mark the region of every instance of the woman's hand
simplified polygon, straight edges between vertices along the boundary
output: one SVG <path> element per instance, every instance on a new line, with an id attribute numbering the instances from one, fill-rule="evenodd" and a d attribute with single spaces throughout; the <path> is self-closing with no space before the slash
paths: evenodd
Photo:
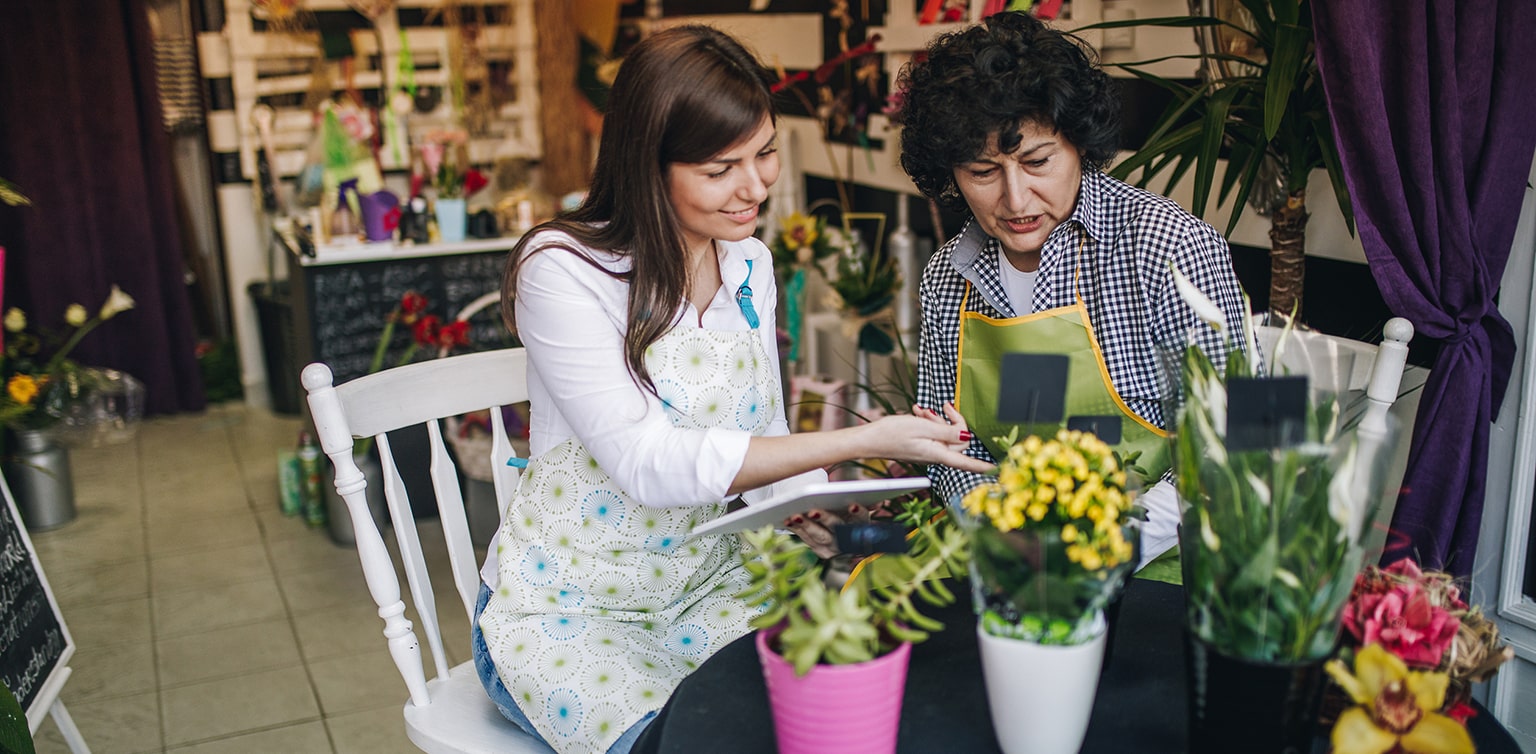
<path id="1" fill-rule="evenodd" d="M 867 457 L 926 463 L 937 463 L 979 473 L 987 473 L 994 465 L 962 454 L 973 438 L 962 416 L 949 402 L 943 406 L 944 416 L 920 406 L 914 406 L 912 416 L 893 415 L 844 431 L 864 431 L 873 438 L 872 450 Z M 860 523 L 869 520 L 870 510 L 854 504 L 844 513 L 823 510 L 814 510 L 788 519 L 784 525 L 806 542 L 819 557 L 830 557 L 839 553 L 832 526 L 848 523 Z"/>
<path id="2" fill-rule="evenodd" d="M 964 419 L 950 402 L 943 405 L 944 416 L 920 406 L 914 406 L 912 416 L 893 415 L 847 430 L 867 433 L 870 450 L 867 457 L 884 458 L 916 463 L 939 464 L 977 473 L 988 473 L 995 465 L 963 454 L 973 439 Z"/>

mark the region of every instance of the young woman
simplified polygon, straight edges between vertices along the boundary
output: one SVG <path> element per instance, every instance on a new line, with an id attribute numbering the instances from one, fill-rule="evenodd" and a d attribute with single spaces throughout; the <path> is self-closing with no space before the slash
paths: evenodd
<path id="1" fill-rule="evenodd" d="M 1066 414 L 1119 418 L 1122 452 L 1142 451 L 1141 465 L 1155 475 L 1167 469 L 1156 344 L 1181 343 L 1193 328 L 1208 353 L 1224 353 L 1219 336 L 1202 326 L 1171 284 L 1174 265 L 1236 322 L 1246 314 L 1226 242 L 1216 230 L 1166 198 L 1130 186 L 1100 172 L 1119 150 L 1118 97 L 1086 45 L 1024 13 L 997 13 L 979 25 L 935 39 L 923 60 L 903 71 L 902 165 L 921 192 L 948 208 L 967 210 L 971 216 L 961 232 L 933 255 L 920 282 L 922 329 L 917 403 L 932 408 L 953 400 L 978 437 L 965 451 L 972 457 L 990 461 L 1001 449 L 987 445 L 1008 428 L 997 421 L 1000 356 L 1007 352 L 1059 354 L 1070 358 Z M 1176 543 L 1177 499 L 1171 485 L 1162 482 L 1140 498 L 1150 516 L 1141 536 L 1144 565 Z M 947 499 L 985 481 L 961 467 L 931 466 L 935 494 Z M 1176 562 L 1159 576 L 1177 577 Z"/>
<path id="2" fill-rule="evenodd" d="M 732 38 L 706 27 L 686 26 L 659 32 L 638 45 L 625 59 L 610 95 L 592 186 L 582 207 L 527 234 L 511 255 L 503 285 L 503 313 L 528 349 L 531 404 L 531 458 L 487 558 L 474 633 L 475 658 L 486 688 L 505 715 L 561 752 L 626 751 L 681 678 L 718 648 L 748 631 L 749 613 L 733 596 L 746 585 L 733 535 L 684 541 L 694 526 L 723 514 L 728 497 L 763 495 L 763 488 L 799 475 L 824 480 L 823 466 L 862 457 L 900 458 L 984 471 L 990 464 L 962 455 L 969 433 L 937 417 L 899 416 L 840 431 L 787 435 L 774 331 L 776 294 L 769 250 L 753 237 L 758 211 L 779 171 L 773 107 L 763 67 Z"/>

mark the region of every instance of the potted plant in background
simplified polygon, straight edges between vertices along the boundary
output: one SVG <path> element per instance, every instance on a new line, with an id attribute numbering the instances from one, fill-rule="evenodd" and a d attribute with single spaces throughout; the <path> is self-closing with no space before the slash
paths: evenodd
<path id="1" fill-rule="evenodd" d="M 1108 22 L 1082 27 L 1087 30 L 1142 26 L 1192 28 L 1202 52 L 1130 63 L 1107 63 L 1170 92 L 1174 100 L 1158 119 L 1144 145 L 1108 172 L 1124 181 L 1141 169 L 1135 183 L 1144 188 L 1165 169 L 1172 168 L 1165 194 L 1193 168 L 1193 212 L 1203 213 L 1216 181 L 1217 161 L 1226 160 L 1218 195 L 1223 203 L 1236 192 L 1224 234 L 1230 237 L 1246 205 L 1270 219 L 1271 259 L 1269 311 L 1299 318 L 1304 284 L 1306 194 L 1312 172 L 1325 169 L 1348 228 L 1353 233 L 1352 212 L 1315 56 L 1311 13 L 1308 0 L 1190 0 L 1191 16 Z M 1146 71 L 1147 66 L 1169 59 L 1199 60 L 1202 81 L 1193 87 Z"/>
<path id="2" fill-rule="evenodd" d="M 434 191 L 434 214 L 437 222 L 438 238 L 441 242 L 456 242 L 465 240 L 467 217 L 466 194 L 466 178 L 468 133 L 462 129 L 437 129 L 426 133 L 419 148 L 423 167 Z"/>
<path id="3" fill-rule="evenodd" d="M 1050 440 L 999 438 L 1009 451 L 999 465 L 997 482 L 979 486 L 962 496 L 956 515 L 972 543 L 971 576 L 979 619 L 977 633 L 993 727 L 1002 749 L 1009 754 L 1070 754 L 1079 750 L 1089 723 L 1108 634 L 1103 609 L 1116 597 L 1136 563 L 1137 530 L 1125 473 L 1109 446 L 1090 433 L 1063 430 Z"/>
<path id="4" fill-rule="evenodd" d="M 766 610 L 750 624 L 759 630 L 756 642 L 772 707 L 778 750 L 782 754 L 829 751 L 845 754 L 888 754 L 895 750 L 910 644 L 924 640 L 942 625 L 918 612 L 917 600 L 938 606 L 952 603 L 956 596 L 942 583 L 931 578 L 941 570 L 963 568 L 967 555 L 966 538 L 953 527 L 934 524 L 937 508 L 931 503 L 912 505 L 903 520 L 916 528 L 907 554 L 886 554 L 889 568 L 899 568 L 906 578 L 881 588 L 851 581 L 839 594 L 824 583 L 823 565 L 806 545 L 785 533 L 766 528 L 744 534 L 743 562 L 752 584 L 738 596 L 751 606 Z"/>
<path id="5" fill-rule="evenodd" d="M 1386 462 L 1396 435 L 1385 421 L 1361 423 L 1345 408 L 1339 376 L 1350 371 L 1327 354 L 1271 372 L 1258 357 L 1253 328 L 1245 318 L 1233 331 L 1215 306 L 1175 269 L 1175 286 L 1206 324 L 1226 335 L 1226 353 L 1206 354 L 1192 339 L 1162 349 L 1173 438 L 1174 472 L 1183 510 L 1180 538 L 1186 595 L 1186 636 L 1191 752 L 1226 752 L 1235 740 L 1249 741 L 1253 752 L 1307 751 L 1315 731 L 1325 663 L 1337 646 L 1342 612 L 1362 563 L 1364 534 L 1380 500 Z M 1295 345 L 1295 333 L 1286 329 L 1266 358 L 1268 364 L 1287 364 L 1284 350 Z"/>
<path id="6" fill-rule="evenodd" d="M 0 379 L 5 387 L 0 397 L 0 422 L 15 441 L 0 444 L 3 469 L 28 528 L 41 531 L 63 525 L 74 519 L 75 508 L 68 452 L 52 435 L 62 416 L 66 416 L 81 396 L 82 384 L 89 384 L 92 371 L 67 358 L 80 341 L 100 324 L 134 307 L 133 299 L 115 285 L 95 315 L 89 314 L 83 305 L 71 304 L 63 314 L 68 330 L 52 336 L 34 333 L 26 312 L 13 306 L 4 315 L 5 344 L 0 359 Z"/>

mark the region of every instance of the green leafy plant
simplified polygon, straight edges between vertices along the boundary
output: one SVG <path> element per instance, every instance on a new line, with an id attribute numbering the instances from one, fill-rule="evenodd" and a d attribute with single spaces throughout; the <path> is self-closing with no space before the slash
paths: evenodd
<path id="1" fill-rule="evenodd" d="M 25 712 L 12 692 L 4 684 L 0 684 L 0 752 L 7 754 L 32 754 L 35 750 Z"/>
<path id="2" fill-rule="evenodd" d="M 1158 119 L 1144 146 L 1109 172 L 1122 180 L 1142 170 L 1136 183 L 1145 188 L 1161 172 L 1171 168 L 1165 194 L 1193 169 L 1193 210 L 1202 213 L 1216 183 L 1217 161 L 1228 162 L 1219 184 L 1219 199 L 1224 202 L 1236 192 L 1224 234 L 1231 236 L 1246 204 L 1271 217 L 1271 262 L 1270 310 L 1299 317 L 1303 292 L 1306 200 L 1309 179 L 1314 169 L 1325 168 L 1350 232 L 1354 233 L 1353 215 L 1317 66 L 1310 0 L 1238 0 L 1217 5 L 1234 9 L 1216 16 L 1167 17 L 1095 24 L 1084 29 L 1144 26 L 1195 29 L 1202 52 L 1105 66 L 1119 68 L 1172 94 L 1174 100 Z M 1193 87 L 1146 71 L 1151 64 L 1174 59 L 1194 59 L 1202 62 L 1203 81 Z M 1208 43 L 1201 32 L 1209 32 L 1214 39 Z"/>
<path id="3" fill-rule="evenodd" d="M 98 311 L 91 315 L 82 304 L 70 304 L 63 314 L 68 330 L 57 334 L 35 331 L 24 310 L 12 306 L 4 315 L 4 348 L 0 355 L 0 382 L 4 389 L 0 396 L 0 425 L 19 430 L 44 429 L 56 423 L 59 407 L 56 402 L 68 399 L 66 388 L 80 369 L 68 356 L 84 337 L 104 322 L 136 306 L 133 298 L 114 285 Z"/>
<path id="4" fill-rule="evenodd" d="M 782 629 L 775 639 L 776 648 L 801 676 L 817 665 L 844 665 L 872 660 L 906 642 L 919 643 L 943 625 L 919 612 L 917 601 L 940 607 L 955 602 L 955 595 L 936 576 L 964 568 L 969 555 L 965 535 L 945 520 L 935 520 L 939 509 L 930 502 L 911 505 L 902 520 L 916 528 L 907 553 L 887 553 L 881 558 L 895 578 L 883 586 L 872 586 L 865 580 L 856 580 L 837 593 L 826 587 L 822 563 L 807 546 L 790 535 L 768 527 L 744 534 L 743 563 L 752 580 L 748 588 L 736 596 L 751 606 L 765 609 L 750 625 L 760 629 Z"/>
<path id="5" fill-rule="evenodd" d="M 1244 319 L 1235 335 L 1229 334 L 1224 367 L 1192 342 L 1164 356 L 1177 373 L 1180 400 L 1170 415 L 1176 429 L 1173 456 L 1177 490 L 1184 504 L 1180 537 L 1189 629 L 1200 639 L 1227 655 L 1273 662 L 1305 661 L 1328 655 L 1337 641 L 1342 608 L 1349 597 L 1362 561 L 1364 531 L 1379 504 L 1384 461 L 1390 454 L 1389 434 L 1350 425 L 1338 396 L 1312 385 L 1297 436 L 1261 443 L 1235 442 L 1228 424 L 1228 387 L 1233 379 L 1275 376 L 1257 359 L 1252 326 Z M 1212 328 L 1229 333 L 1216 308 L 1175 269 L 1175 282 L 1183 296 Z M 1270 362 L 1279 365 L 1290 332 L 1282 334 Z"/>

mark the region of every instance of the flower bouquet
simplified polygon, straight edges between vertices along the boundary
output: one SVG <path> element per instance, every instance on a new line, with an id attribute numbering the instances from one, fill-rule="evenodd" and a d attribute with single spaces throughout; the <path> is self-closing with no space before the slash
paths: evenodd
<path id="1" fill-rule="evenodd" d="M 1373 747 L 1377 742 L 1396 741 L 1409 751 L 1470 752 L 1458 742 L 1466 738 L 1465 730 L 1450 730 L 1448 723 L 1458 728 L 1474 713 L 1468 702 L 1471 684 L 1488 680 L 1514 651 L 1500 642 L 1498 628 L 1477 608 L 1470 608 L 1461 598 L 1461 590 L 1450 575 L 1436 571 L 1425 572 L 1411 559 L 1404 558 L 1384 568 L 1369 564 L 1359 573 L 1343 613 L 1344 636 L 1340 657 L 1327 665 L 1344 698 L 1330 697 L 1324 709 L 1324 722 L 1333 722 L 1334 749 L 1342 753 L 1385 750 Z M 1399 693 L 1410 686 L 1415 693 Z"/>
<path id="2" fill-rule="evenodd" d="M 1062 430 L 1053 438 L 999 439 L 1009 450 L 999 466 L 997 482 L 976 487 L 962 497 L 956 516 L 972 542 L 971 576 L 979 619 L 978 636 L 995 731 L 1004 752 L 1076 752 L 1081 745 L 1093 704 L 1108 631 L 1103 609 L 1115 598 L 1136 563 L 1137 533 L 1125 471 L 1108 445 L 1090 433 Z"/>
<path id="3" fill-rule="evenodd" d="M 830 283 L 844 318 L 843 329 L 845 336 L 856 339 L 859 351 L 883 355 L 891 354 L 895 350 L 896 338 L 893 305 L 902 281 L 901 272 L 894 257 L 869 252 L 862 244 L 848 245 L 838 259 L 836 276 Z M 868 382 L 868 369 L 860 369 L 861 381 Z"/>
<path id="4" fill-rule="evenodd" d="M 84 337 L 104 322 L 135 306 L 133 299 L 114 285 L 100 309 L 93 316 L 81 304 L 70 304 L 63 315 L 69 329 L 59 334 L 34 334 L 24 310 L 12 307 L 4 315 L 5 345 L 0 357 L 0 424 L 9 434 L 0 440 L 0 463 L 27 526 L 36 531 L 66 524 L 76 516 L 67 442 L 133 432 L 142 413 L 142 385 L 136 395 L 139 402 L 113 400 L 104 389 L 110 385 L 126 388 L 138 383 L 122 373 L 79 366 L 68 356 Z"/>
<path id="5" fill-rule="evenodd" d="M 1162 350 L 1166 375 L 1177 383 L 1168 390 L 1176 485 L 1183 509 L 1180 539 L 1185 588 L 1192 751 L 1226 751 L 1237 734 L 1278 751 L 1310 747 L 1322 688 L 1322 664 L 1337 645 L 1342 611 L 1362 561 L 1365 523 L 1374 517 L 1394 436 L 1386 417 L 1360 424 L 1350 413 L 1336 376 L 1350 372 L 1341 355 L 1319 354 L 1308 360 L 1287 359 L 1285 351 L 1301 342 L 1288 325 L 1267 357 L 1274 367 L 1267 369 L 1256 345 L 1254 329 L 1245 318 L 1233 333 L 1217 308 L 1175 269 L 1174 281 L 1186 303 L 1226 342 L 1225 352 L 1209 354 L 1191 338 L 1188 343 Z"/>

